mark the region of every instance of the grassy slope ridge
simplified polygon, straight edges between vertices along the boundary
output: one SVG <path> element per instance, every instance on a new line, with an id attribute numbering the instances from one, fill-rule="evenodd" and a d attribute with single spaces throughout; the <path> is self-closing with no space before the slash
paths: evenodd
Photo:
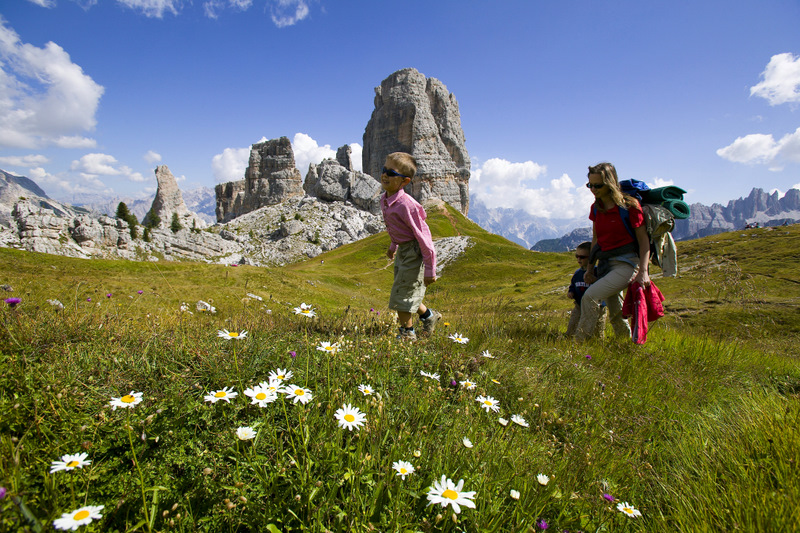
<path id="1" fill-rule="evenodd" d="M 386 304 L 392 277 L 385 232 L 285 268 L 226 267 L 201 264 L 82 260 L 0 249 L 0 283 L 12 286 L 22 305 L 0 309 L 0 483 L 10 494 L 0 502 L 0 530 L 50 529 L 52 520 L 84 504 L 105 506 L 98 530 L 219 531 L 292 530 L 325 531 L 525 531 L 544 519 L 554 530 L 659 531 L 788 531 L 797 527 L 800 481 L 795 450 L 800 449 L 800 373 L 797 358 L 800 281 L 785 253 L 800 244 L 800 227 L 758 229 L 679 243 L 680 278 L 654 278 L 665 295 L 668 315 L 654 325 L 645 347 L 610 339 L 577 346 L 562 336 L 570 303 L 563 294 L 576 264 L 571 254 L 534 253 L 483 230 L 450 208 L 428 213 L 434 238 L 468 234 L 474 243 L 428 290 L 427 304 L 443 312 L 449 325 L 416 345 L 397 345 Z M 241 394 L 279 367 L 294 371 L 292 382 L 312 390 L 315 399 L 305 407 L 283 397 L 261 410 Z M 425 491 L 444 474 L 475 493 L 476 510 L 463 507 L 460 515 L 426 503 Z M 346 402 L 366 412 L 368 424 L 354 432 L 337 428 L 333 414 Z M 64 454 L 86 452 L 93 464 L 71 472 L 49 473 L 50 463 Z M 107 402 L 132 390 L 145 393 L 137 408 L 111 411 Z M 240 393 L 229 403 L 208 404 L 203 395 L 227 386 Z M 392 461 L 409 460 L 418 470 L 404 481 L 394 475 Z M 499 400 L 500 413 L 484 412 L 474 400 L 479 393 Z M 246 340 L 228 342 L 216 337 L 217 329 L 249 330 Z M 620 500 L 632 503 L 644 516 L 630 519 L 615 509 Z M 319 316 L 310 320 L 292 313 L 301 302 L 313 304 Z M 238 441 L 233 434 L 238 426 L 256 427 L 255 441 Z M 193 303 L 202 299 L 218 307 L 215 315 L 196 312 Z M 331 355 L 315 349 L 322 342 L 339 342 L 341 350 Z M 531 427 L 497 422 L 520 413 Z M 455 344 L 446 337 L 455 331 L 469 338 L 467 345 Z M 370 383 L 381 395 L 365 397 L 356 388 Z M 56 312 L 45 300 L 58 298 L 65 310 Z M 421 377 L 420 370 L 441 374 L 439 382 Z M 551 477 L 547 486 L 536 481 L 539 472 Z M 510 489 L 521 491 L 519 502 L 508 497 Z M 463 447 L 464 436 L 471 438 L 475 448 Z M 474 391 L 457 383 L 475 381 Z M 179 311 L 184 301 L 195 314 Z"/>

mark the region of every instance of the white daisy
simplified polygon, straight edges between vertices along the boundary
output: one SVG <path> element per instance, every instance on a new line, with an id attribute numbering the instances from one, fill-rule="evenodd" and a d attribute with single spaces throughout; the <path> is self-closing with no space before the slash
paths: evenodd
<path id="1" fill-rule="evenodd" d="M 263 301 L 263 298 L 259 296 L 252 293 L 246 293 L 247 296 L 258 301 Z"/>
<path id="2" fill-rule="evenodd" d="M 201 300 L 196 303 L 196 310 L 200 312 L 207 312 L 213 314 L 217 313 L 215 307 L 208 303 Z"/>
<path id="3" fill-rule="evenodd" d="M 467 448 L 473 448 L 473 444 L 469 438 L 465 437 L 463 437 L 462 441 L 463 445 Z"/>
<path id="4" fill-rule="evenodd" d="M 241 440 L 247 440 L 254 439 L 256 435 L 255 430 L 251 427 L 244 426 L 246 427 L 239 427 L 236 432 L 237 437 Z"/>
<path id="5" fill-rule="evenodd" d="M 529 423 L 520 415 L 515 414 L 511 416 L 511 421 L 523 427 L 529 427 Z"/>
<path id="6" fill-rule="evenodd" d="M 627 502 L 622 502 L 617 505 L 617 509 L 625 515 L 633 518 L 637 517 L 642 516 L 641 512 L 636 509 Z"/>
<path id="7" fill-rule="evenodd" d="M 516 490 L 512 489 L 511 489 L 509 494 L 511 498 L 515 500 L 519 500 L 520 498 L 520 492 Z"/>
<path id="8" fill-rule="evenodd" d="M 277 393 L 281 392 L 281 388 L 282 384 L 281 381 L 272 379 L 267 382 L 261 382 L 259 385 L 265 392 L 277 394 Z"/>
<path id="9" fill-rule="evenodd" d="M 420 374 L 424 377 L 425 377 L 438 381 L 440 380 L 440 375 L 437 373 L 429 373 L 424 371 L 420 371 Z"/>
<path id="10" fill-rule="evenodd" d="M 368 385 L 363 384 L 359 385 L 358 389 L 362 394 L 366 396 L 371 395 L 374 393 L 374 389 L 370 386 Z"/>
<path id="11" fill-rule="evenodd" d="M 302 402 L 300 403 L 306 404 L 313 399 L 312 391 L 308 389 L 303 388 L 296 385 L 288 385 L 282 389 L 282 392 L 286 394 L 289 398 L 293 399 L 293 403 Z"/>
<path id="12" fill-rule="evenodd" d="M 541 473 L 537 475 L 537 479 L 538 483 L 544 486 L 546 486 L 549 482 L 550 478 L 549 477 Z"/>
<path id="13" fill-rule="evenodd" d="M 486 396 L 480 395 L 476 399 L 487 412 L 490 410 L 497 412 L 499 411 L 499 402 L 491 396 Z"/>
<path id="14" fill-rule="evenodd" d="M 70 471 L 76 468 L 81 468 L 90 464 L 91 460 L 87 460 L 88 454 L 86 453 L 82 453 L 78 454 L 71 454 L 63 455 L 60 461 L 52 461 L 50 473 L 61 471 Z"/>
<path id="15" fill-rule="evenodd" d="M 366 415 L 357 408 L 352 406 L 349 404 L 344 404 L 342 408 L 338 409 L 335 413 L 334 416 L 338 421 L 339 426 L 345 429 L 352 431 L 353 428 L 359 429 L 366 422 Z"/>
<path id="16" fill-rule="evenodd" d="M 469 340 L 468 338 L 464 337 L 463 337 L 458 333 L 456 333 L 449 336 L 449 338 L 455 342 L 461 344 L 466 344 Z"/>
<path id="17" fill-rule="evenodd" d="M 133 408 L 142 401 L 142 392 L 137 392 L 131 391 L 130 394 L 125 395 L 119 398 L 112 397 L 110 403 L 112 410 L 116 410 L 118 408 Z"/>
<path id="18" fill-rule="evenodd" d="M 317 350 L 329 353 L 335 353 L 339 347 L 338 343 L 321 342 L 319 346 L 316 348 Z"/>
<path id="19" fill-rule="evenodd" d="M 208 402 L 215 403 L 218 401 L 223 400 L 229 403 L 232 398 L 238 396 L 238 392 L 234 392 L 233 387 L 226 387 L 221 390 L 213 391 L 211 393 L 204 396 L 204 400 Z"/>
<path id="20" fill-rule="evenodd" d="M 476 493 L 475 491 L 467 492 L 462 492 L 463 484 L 463 479 L 460 479 L 457 485 L 450 479 L 442 474 L 441 480 L 435 483 L 429 490 L 427 496 L 430 505 L 435 504 L 440 504 L 445 508 L 448 504 L 452 506 L 455 513 L 460 515 L 462 505 L 474 509 L 476 506 L 473 500 Z"/>
<path id="21" fill-rule="evenodd" d="M 301 303 L 300 307 L 295 307 L 294 310 L 295 314 L 303 315 L 310 318 L 316 316 L 315 312 L 310 304 Z"/>
<path id="22" fill-rule="evenodd" d="M 466 388 L 467 390 L 471 390 L 476 388 L 476 383 L 473 382 L 469 380 L 464 380 L 466 381 L 461 381 L 459 382 L 461 386 Z"/>
<path id="23" fill-rule="evenodd" d="M 501 417 L 501 418 L 498 419 L 498 422 L 504 427 L 508 425 L 509 421 L 506 419 Z"/>
<path id="24" fill-rule="evenodd" d="M 237 339 L 242 339 L 247 337 L 247 331 L 236 332 L 230 331 L 226 329 L 218 330 L 218 337 L 228 340 Z"/>
<path id="25" fill-rule="evenodd" d="M 488 350 L 484 350 L 480 355 L 485 358 L 495 358 Z"/>
<path id="26" fill-rule="evenodd" d="M 257 385 L 252 388 L 248 388 L 244 392 L 245 395 L 251 398 L 251 405 L 257 405 L 260 407 L 266 407 L 268 403 L 274 402 L 277 398 L 277 391 L 272 391 L 265 388 L 260 385 Z"/>
<path id="27" fill-rule="evenodd" d="M 71 512 L 62 514 L 61 518 L 54 520 L 53 524 L 56 529 L 65 530 L 76 530 L 81 526 L 89 524 L 94 520 L 102 518 L 100 511 L 105 507 L 101 505 L 99 506 L 85 506 Z"/>
<path id="28" fill-rule="evenodd" d="M 396 475 L 401 476 L 404 481 L 407 475 L 414 473 L 415 469 L 411 463 L 406 461 L 395 461 L 392 466 L 397 473 Z"/>
<path id="29" fill-rule="evenodd" d="M 293 372 L 286 369 L 277 368 L 279 369 L 269 372 L 268 379 L 271 381 L 281 381 L 279 382 L 287 381 L 292 378 Z"/>

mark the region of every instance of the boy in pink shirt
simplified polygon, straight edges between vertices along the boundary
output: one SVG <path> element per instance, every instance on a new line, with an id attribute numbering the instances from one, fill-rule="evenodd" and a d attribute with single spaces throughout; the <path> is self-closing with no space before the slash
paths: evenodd
<path id="1" fill-rule="evenodd" d="M 417 312 L 424 326 L 421 334 L 431 335 L 442 315 L 422 304 L 426 287 L 436 281 L 436 255 L 430 231 L 425 221 L 427 215 L 421 205 L 402 189 L 411 182 L 416 172 L 416 162 L 412 155 L 402 152 L 388 154 L 381 176 L 381 182 L 384 192 L 380 200 L 381 209 L 391 241 L 387 254 L 390 259 L 394 259 L 394 279 L 388 308 L 397 310 L 400 327 L 397 339 L 414 341 L 417 337 L 413 327 L 413 314 Z"/>

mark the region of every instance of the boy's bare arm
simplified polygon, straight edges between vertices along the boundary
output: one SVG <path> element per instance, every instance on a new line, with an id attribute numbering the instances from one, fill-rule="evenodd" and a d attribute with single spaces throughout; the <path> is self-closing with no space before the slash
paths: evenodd
<path id="1" fill-rule="evenodd" d="M 387 252 L 386 254 L 389 259 L 393 259 L 395 255 L 395 251 L 390 246 L 387 250 Z"/>

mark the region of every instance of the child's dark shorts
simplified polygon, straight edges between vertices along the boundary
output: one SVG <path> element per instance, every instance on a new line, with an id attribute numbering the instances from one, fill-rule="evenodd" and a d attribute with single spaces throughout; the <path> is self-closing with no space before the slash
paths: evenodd
<path id="1" fill-rule="evenodd" d="M 396 251 L 394 263 L 394 281 L 389 302 L 389 308 L 401 312 L 416 312 L 423 301 L 426 289 L 424 282 L 424 268 L 422 256 L 418 242 L 415 240 L 399 245 Z"/>

